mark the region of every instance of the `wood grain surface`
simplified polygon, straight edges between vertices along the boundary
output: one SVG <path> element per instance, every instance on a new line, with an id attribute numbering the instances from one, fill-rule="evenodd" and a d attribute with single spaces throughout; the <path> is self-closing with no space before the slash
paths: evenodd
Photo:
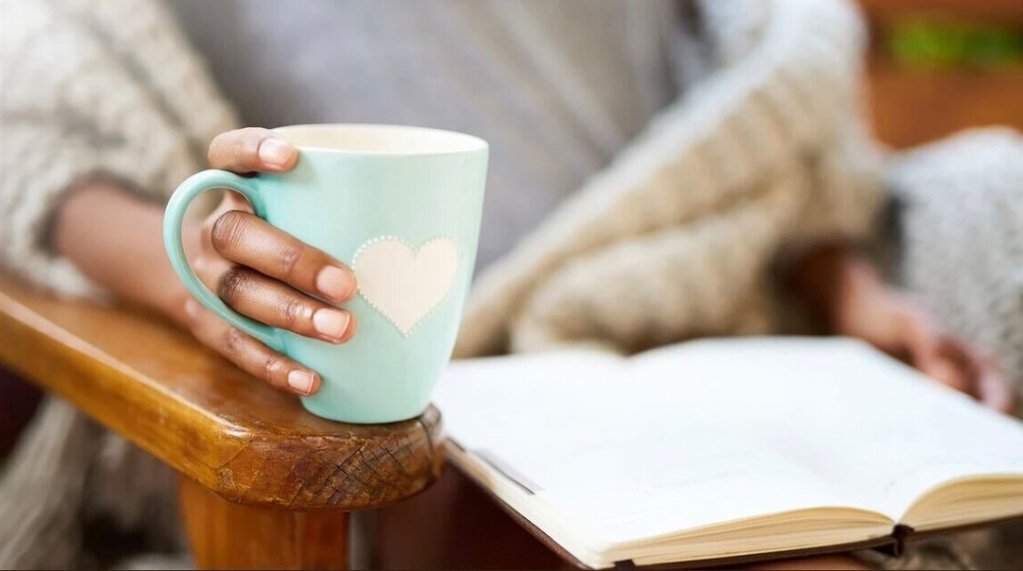
<path id="1" fill-rule="evenodd" d="M 179 494 L 188 539 L 194 560 L 200 569 L 346 569 L 348 565 L 348 512 L 324 511 L 306 512 L 278 510 L 229 502 L 182 475 Z"/>
<path id="2" fill-rule="evenodd" d="M 967 128 L 1003 126 L 1023 130 L 1023 69 L 1014 69 L 996 73 L 986 73 L 968 70 L 916 70 L 900 68 L 885 58 L 875 54 L 869 61 L 869 79 L 868 90 L 875 133 L 880 140 L 897 148 L 905 149 L 936 140 Z"/>
<path id="3" fill-rule="evenodd" d="M 304 412 L 297 398 L 274 390 L 197 345 L 190 337 L 157 319 L 124 309 L 58 300 L 0 275 L 0 362 L 71 402 L 109 428 L 120 433 L 193 480 L 229 500 L 259 506 L 297 510 L 337 509 L 348 510 L 380 506 L 416 494 L 437 478 L 444 464 L 439 435 L 440 415 L 432 406 L 420 418 L 386 425 L 350 425 L 321 419 Z"/>
<path id="4" fill-rule="evenodd" d="M 1023 22 L 1023 3 L 1019 0 L 858 0 L 858 4 L 866 17 L 873 22 L 898 19 L 909 17 L 918 18 L 922 16 L 954 18 L 980 22 L 1019 24 Z"/>

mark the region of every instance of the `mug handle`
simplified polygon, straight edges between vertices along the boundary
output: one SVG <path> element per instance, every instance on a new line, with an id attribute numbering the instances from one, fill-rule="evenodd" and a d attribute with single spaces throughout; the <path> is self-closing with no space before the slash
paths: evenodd
<path id="1" fill-rule="evenodd" d="M 227 171 L 211 169 L 194 174 L 179 185 L 168 202 L 163 220 L 163 236 L 165 248 L 173 268 L 184 285 L 197 301 L 235 327 L 250 335 L 276 351 L 283 351 L 283 344 L 278 330 L 241 315 L 233 310 L 199 280 L 187 259 L 182 242 L 181 228 L 188 205 L 201 193 L 214 189 L 225 188 L 239 192 L 250 202 L 256 215 L 265 219 L 265 206 L 254 179 L 243 177 Z"/>

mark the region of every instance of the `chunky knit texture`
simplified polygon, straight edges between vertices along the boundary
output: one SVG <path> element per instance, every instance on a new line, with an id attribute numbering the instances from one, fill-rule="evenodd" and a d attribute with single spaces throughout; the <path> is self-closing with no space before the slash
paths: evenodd
<path id="1" fill-rule="evenodd" d="M 68 295 L 97 294 L 98 290 L 71 265 L 53 254 L 46 241 L 54 206 L 79 182 L 98 174 L 117 177 L 145 196 L 163 201 L 182 179 L 203 167 L 206 147 L 213 135 L 236 126 L 233 115 L 214 87 L 198 59 L 160 5 L 151 1 L 115 0 L 92 2 L 84 0 L 1 1 L 0 8 L 3 23 L 0 59 L 3 65 L 2 90 L 3 152 L 0 156 L 0 211 L 4 212 L 0 233 L 0 261 L 4 267 Z"/>
<path id="2" fill-rule="evenodd" d="M 895 265 L 899 281 L 916 293 L 931 307 L 941 312 L 947 325 L 959 334 L 998 355 L 1000 364 L 1012 379 L 1023 379 L 1023 236 L 1023 135 L 1007 129 L 985 129 L 965 133 L 902 155 L 893 164 L 890 179 L 892 189 L 898 200 L 899 233 L 895 237 L 899 259 Z"/>
<path id="3" fill-rule="evenodd" d="M 699 335 L 753 334 L 777 329 L 779 321 L 767 277 L 771 265 L 820 240 L 843 238 L 858 240 L 868 237 L 881 203 L 881 159 L 860 126 L 856 94 L 865 33 L 855 13 L 844 2 L 771 2 L 767 17 L 754 33 L 740 35 L 748 44 L 732 62 L 693 88 L 688 96 L 666 109 L 610 167 L 594 176 L 571 200 L 478 282 L 469 305 L 457 353 L 464 356 L 505 350 L 540 350 L 568 342 L 593 341 L 629 351 Z"/>
<path id="4" fill-rule="evenodd" d="M 871 240 L 883 197 L 884 160 L 859 123 L 856 92 L 865 31 L 850 6 L 836 0 L 707 2 L 708 37 L 719 44 L 720 66 L 684 98 L 663 111 L 609 167 L 597 174 L 518 248 L 481 277 L 469 305 L 457 352 L 462 355 L 546 349 L 567 343 L 592 342 L 626 352 L 695 336 L 751 334 L 783 330 L 789 318 L 771 280 L 772 270 L 822 240 Z M 235 125 L 234 117 L 165 11 L 152 0 L 0 0 L 3 132 L 0 141 L 0 260 L 5 269 L 70 296 L 101 293 L 49 247 L 45 237 L 55 209 L 76 184 L 96 174 L 117 176 L 140 193 L 160 201 L 185 176 L 203 167 L 203 151 L 211 136 Z M 1019 374 L 1020 325 L 1008 319 L 992 327 L 992 310 L 1019 318 L 1017 193 L 1023 190 L 1023 144 L 1015 134 L 981 133 L 898 159 L 890 171 L 896 192 L 906 203 L 902 267 L 906 282 L 946 309 L 948 321 L 974 340 L 989 341 Z M 173 539 L 171 522 L 153 526 L 154 507 L 173 500 L 168 470 L 79 416 L 72 408 L 51 398 L 36 417 L 0 482 L 0 568 L 69 567 L 80 559 L 80 524 L 91 513 L 110 515 L 125 528 L 146 527 Z M 972 271 L 994 287 L 986 288 L 962 277 Z M 980 242 L 999 253 L 976 256 Z"/>
<path id="5" fill-rule="evenodd" d="M 143 196 L 162 202 L 183 178 L 204 167 L 205 148 L 214 135 L 235 126 L 234 116 L 161 4 L 152 1 L 0 0 L 0 262 L 0 266 L 63 295 L 101 297 L 102 292 L 48 246 L 47 235 L 56 206 L 77 184 L 95 175 L 116 177 Z M 80 550 L 84 521 L 99 516 L 125 531 L 151 530 L 155 545 L 181 550 L 174 497 L 175 481 L 171 471 L 118 436 L 104 431 L 66 403 L 52 398 L 44 402 L 7 463 L 0 485 L 0 568 L 73 568 L 88 564 Z"/>

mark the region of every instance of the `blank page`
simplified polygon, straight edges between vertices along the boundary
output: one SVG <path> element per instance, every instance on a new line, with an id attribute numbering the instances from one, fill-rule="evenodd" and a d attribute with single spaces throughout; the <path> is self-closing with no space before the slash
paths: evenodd
<path id="1" fill-rule="evenodd" d="M 810 424 L 823 421 L 806 408 L 789 406 L 799 393 L 791 384 L 771 387 L 779 367 L 789 368 L 803 356 L 819 359 L 853 353 L 864 357 L 859 345 L 838 341 L 778 340 L 701 340 L 627 360 L 592 350 L 455 362 L 447 371 L 436 394 L 448 434 L 467 450 L 493 460 L 534 492 L 536 502 L 548 504 L 547 513 L 557 513 L 575 536 L 610 544 L 639 540 L 713 524 L 793 510 L 830 506 L 871 508 L 861 490 L 807 459 L 798 438 L 788 438 L 778 430 L 785 425 L 801 437 L 815 430 Z M 841 402 L 857 412 L 878 398 L 857 389 Z M 806 374 L 797 376 L 804 383 L 828 382 Z M 772 415 L 756 412 L 773 404 L 778 407 Z"/>
<path id="2" fill-rule="evenodd" d="M 745 340 L 714 340 L 689 343 L 650 352 L 636 359 L 631 374 L 680 406 L 722 411 L 722 418 L 742 418 L 759 444 L 781 451 L 787 459 L 817 473 L 840 488 L 857 494 L 857 504 L 899 520 L 910 504 L 934 486 L 959 477 L 987 474 L 1023 474 L 1023 425 L 1015 420 L 984 408 L 969 397 L 945 387 L 863 343 L 854 340 L 799 338 L 753 338 Z"/>

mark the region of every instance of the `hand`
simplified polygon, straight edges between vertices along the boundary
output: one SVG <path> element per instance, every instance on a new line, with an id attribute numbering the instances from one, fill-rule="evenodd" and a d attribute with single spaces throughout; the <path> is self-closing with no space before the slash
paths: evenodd
<path id="1" fill-rule="evenodd" d="M 992 358 L 945 331 L 938 325 L 929 311 L 903 293 L 879 284 L 852 290 L 844 299 L 834 321 L 836 333 L 859 338 L 916 368 L 926 375 L 945 385 L 975 397 L 988 407 L 1003 412 L 1011 412 L 1014 405 L 1014 394 L 1008 380 L 995 364 Z"/>
<path id="2" fill-rule="evenodd" d="M 192 266 L 198 277 L 236 311 L 260 322 L 326 342 L 338 344 L 347 342 L 355 333 L 355 320 L 351 313 L 333 306 L 351 300 L 356 290 L 355 276 L 349 268 L 322 251 L 303 243 L 254 215 L 250 205 L 238 193 L 228 192 L 219 206 L 203 223 L 186 229 L 191 245 L 186 244 Z M 316 372 L 274 351 L 221 319 L 189 297 L 184 301 L 182 321 L 201 342 L 217 351 L 244 370 L 280 389 L 303 395 L 314 394 L 322 382 Z M 212 141 L 208 155 L 211 166 L 241 174 L 289 171 L 298 161 L 298 150 L 266 129 L 247 128 L 221 134 Z"/>

